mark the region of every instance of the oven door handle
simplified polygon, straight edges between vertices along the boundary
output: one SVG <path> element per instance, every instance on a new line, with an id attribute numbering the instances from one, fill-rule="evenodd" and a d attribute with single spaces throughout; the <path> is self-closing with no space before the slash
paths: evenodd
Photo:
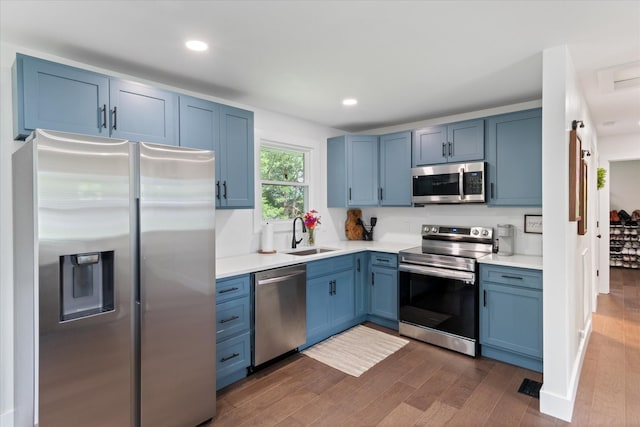
<path id="1" fill-rule="evenodd" d="M 399 272 L 406 272 L 432 276 L 460 280 L 466 283 L 466 284 L 475 285 L 475 273 L 469 272 L 445 269 L 423 266 L 419 266 L 403 264 L 399 264 Z"/>

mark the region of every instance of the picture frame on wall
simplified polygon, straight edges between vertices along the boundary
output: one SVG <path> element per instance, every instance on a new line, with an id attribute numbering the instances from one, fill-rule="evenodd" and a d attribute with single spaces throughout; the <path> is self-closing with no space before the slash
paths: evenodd
<path id="1" fill-rule="evenodd" d="M 583 159 L 581 159 L 581 163 L 580 188 L 579 196 L 580 198 L 579 202 L 580 212 L 580 218 L 578 221 L 578 235 L 585 235 L 587 232 L 587 208 L 588 196 L 587 187 L 588 183 L 587 179 L 588 169 L 587 162 Z"/>
<path id="2" fill-rule="evenodd" d="M 582 168 L 581 160 L 582 154 L 582 142 L 575 129 L 570 130 L 569 153 L 569 221 L 579 221 L 581 213 L 580 206 L 580 200 Z"/>
<path id="3" fill-rule="evenodd" d="M 544 233 L 543 232 L 543 219 L 542 215 L 528 215 L 524 214 L 524 233 L 540 234 Z"/>

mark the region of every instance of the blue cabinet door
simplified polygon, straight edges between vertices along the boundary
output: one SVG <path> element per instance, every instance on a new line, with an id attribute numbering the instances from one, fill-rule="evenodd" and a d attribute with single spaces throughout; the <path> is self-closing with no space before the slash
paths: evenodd
<path id="1" fill-rule="evenodd" d="M 348 206 L 374 206 L 378 205 L 378 136 L 354 135 L 347 137 L 347 163 Z"/>
<path id="2" fill-rule="evenodd" d="M 412 165 L 417 166 L 444 163 L 448 162 L 447 134 L 447 130 L 446 126 L 433 126 L 427 128 L 419 129 L 414 132 L 413 141 Z"/>
<path id="3" fill-rule="evenodd" d="M 348 135 L 327 139 L 327 207 L 378 206 L 378 136 Z"/>
<path id="4" fill-rule="evenodd" d="M 219 208 L 221 199 L 220 188 L 220 152 L 219 148 L 220 128 L 220 105 L 216 103 L 192 97 L 180 95 L 179 99 L 180 109 L 180 128 L 179 133 L 181 146 L 215 151 L 216 165 L 215 171 L 216 179 L 216 207 Z"/>
<path id="5" fill-rule="evenodd" d="M 480 343 L 521 354 L 538 358 L 542 358 L 542 291 L 488 282 L 484 282 L 481 287 L 480 328 Z"/>
<path id="6" fill-rule="evenodd" d="M 227 106 L 220 105 L 220 149 L 218 155 L 220 160 L 217 164 L 220 170 L 220 207 L 227 208 L 254 208 L 255 204 L 254 197 L 254 124 L 253 112 Z"/>
<path id="7" fill-rule="evenodd" d="M 377 316 L 391 320 L 398 321 L 398 274 L 396 269 L 381 267 L 372 264 L 371 269 L 371 280 L 370 293 L 371 297 L 370 304 L 370 313 Z"/>
<path id="8" fill-rule="evenodd" d="M 112 137 L 127 139 L 133 141 L 141 141 L 169 145 L 178 145 L 178 95 L 174 93 L 137 83 L 118 79 L 110 79 L 111 133 Z"/>
<path id="9" fill-rule="evenodd" d="M 352 269 L 347 271 L 343 271 L 332 275 L 334 283 L 334 293 L 332 299 L 332 325 L 338 325 L 352 320 L 355 316 L 356 309 L 355 306 L 355 286 L 354 275 Z"/>
<path id="10" fill-rule="evenodd" d="M 448 162 L 461 162 L 483 160 L 485 151 L 484 142 L 484 119 L 478 119 L 455 123 L 447 126 L 447 136 L 448 145 L 447 150 L 448 158 Z"/>
<path id="11" fill-rule="evenodd" d="M 368 269 L 369 257 L 368 252 L 363 252 L 355 255 L 355 287 L 356 309 L 356 316 L 366 316 L 368 309 L 368 300 L 369 290 L 367 278 L 368 276 Z"/>
<path id="12" fill-rule="evenodd" d="M 36 128 L 56 130 L 93 135 L 109 136 L 108 121 L 109 97 L 109 78 L 103 75 L 19 54 L 18 53 L 14 67 L 15 88 L 14 103 L 14 138 L 19 139 L 25 138 Z"/>
<path id="13" fill-rule="evenodd" d="M 347 180 L 347 167 L 346 136 L 340 136 L 327 139 L 327 207 L 346 207 L 348 195 Z"/>
<path id="14" fill-rule="evenodd" d="M 332 290 L 332 286 L 331 279 L 327 276 L 322 276 L 307 281 L 307 312 L 306 316 L 307 328 L 307 340 L 322 334 L 331 328 L 332 320 L 331 312 Z"/>
<path id="15" fill-rule="evenodd" d="M 390 134 L 381 136 L 379 141 L 380 163 L 379 173 L 380 179 L 380 187 L 379 202 L 381 206 L 412 206 L 411 197 L 411 131 Z"/>
<path id="16" fill-rule="evenodd" d="M 488 204 L 496 206 L 542 206 L 542 114 L 541 109 L 534 109 L 491 117 L 487 119 L 487 158 L 489 173 L 489 185 Z"/>
<path id="17" fill-rule="evenodd" d="M 179 100 L 179 109 L 180 113 L 179 122 L 179 139 L 180 145 L 185 147 L 217 151 L 217 147 L 219 143 L 220 126 L 219 121 L 219 104 L 212 102 L 188 96 L 180 95 Z"/>

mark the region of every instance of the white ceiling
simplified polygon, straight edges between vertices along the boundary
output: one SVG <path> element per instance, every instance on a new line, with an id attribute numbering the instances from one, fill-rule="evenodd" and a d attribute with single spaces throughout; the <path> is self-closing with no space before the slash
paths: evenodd
<path id="1" fill-rule="evenodd" d="M 360 131 L 542 98 L 542 51 L 546 48 L 568 44 L 578 76 L 600 136 L 640 132 L 640 88 L 612 92 L 603 90 L 598 82 L 598 70 L 640 61 L 640 1 L 220 1 L 0 1 L 0 40 L 99 67 L 294 116 L 346 131 Z M 185 50 L 184 42 L 192 37 L 208 42 L 211 48 L 202 54 Z M 356 107 L 342 107 L 341 99 L 354 96 L 360 101 Z M 607 127 L 601 123 L 615 121 Z"/>

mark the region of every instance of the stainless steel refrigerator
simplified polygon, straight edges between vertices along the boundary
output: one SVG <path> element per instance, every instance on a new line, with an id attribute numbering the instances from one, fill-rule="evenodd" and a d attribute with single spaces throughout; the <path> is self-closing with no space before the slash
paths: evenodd
<path id="1" fill-rule="evenodd" d="M 215 416 L 215 359 L 214 152 L 41 130 L 37 130 L 13 156 L 15 365 L 15 425 L 48 427 L 67 426 L 194 426 Z"/>

